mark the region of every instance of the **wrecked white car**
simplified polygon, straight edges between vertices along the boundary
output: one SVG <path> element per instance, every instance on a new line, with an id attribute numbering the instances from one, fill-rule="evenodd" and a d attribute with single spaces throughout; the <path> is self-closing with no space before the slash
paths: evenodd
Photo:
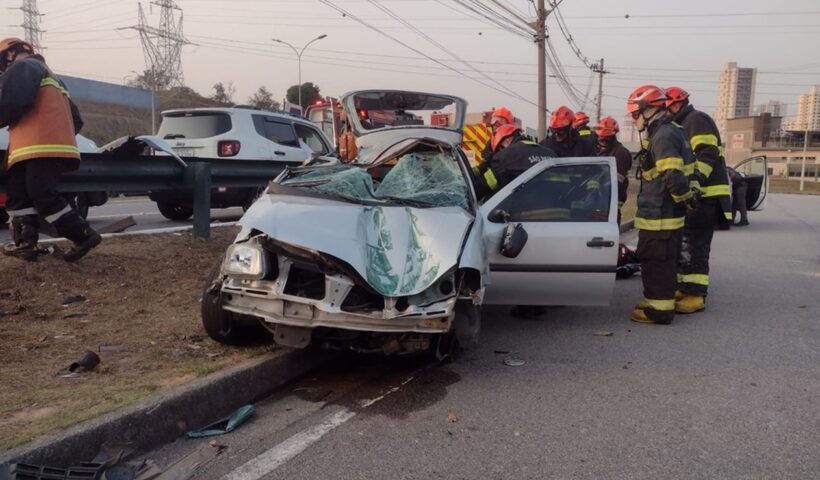
<path id="1" fill-rule="evenodd" d="M 329 348 L 366 352 L 409 353 L 426 349 L 445 355 L 457 344 L 475 340 L 479 331 L 481 304 L 538 305 L 607 305 L 614 285 L 618 243 L 616 173 L 613 158 L 552 159 L 538 163 L 486 201 L 479 205 L 468 160 L 459 147 L 466 103 L 457 97 L 399 91 L 362 91 L 343 97 L 347 112 L 358 112 L 352 122 L 360 154 L 352 164 L 329 163 L 289 169 L 282 173 L 240 220 L 243 229 L 214 272 L 203 298 L 203 324 L 210 337 L 227 344 L 248 341 L 248 324 L 260 323 L 272 332 L 277 343 L 299 348 L 314 343 Z"/>

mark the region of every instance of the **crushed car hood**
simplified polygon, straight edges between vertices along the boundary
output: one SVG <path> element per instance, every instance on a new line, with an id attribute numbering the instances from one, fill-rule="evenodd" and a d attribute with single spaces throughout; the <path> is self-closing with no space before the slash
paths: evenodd
<path id="1" fill-rule="evenodd" d="M 441 276 L 457 265 L 464 237 L 474 218 L 460 207 L 416 208 L 405 206 L 369 206 L 309 197 L 270 194 L 263 196 L 249 209 L 239 222 L 246 229 L 257 229 L 275 240 L 335 257 L 346 262 L 358 272 L 374 290 L 385 296 L 401 296 L 418 294 L 430 286 Z"/>

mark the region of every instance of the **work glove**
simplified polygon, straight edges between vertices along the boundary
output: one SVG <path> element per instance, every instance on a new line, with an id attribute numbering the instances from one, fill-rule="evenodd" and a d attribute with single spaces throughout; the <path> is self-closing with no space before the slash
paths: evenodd
<path id="1" fill-rule="evenodd" d="M 685 205 L 688 212 L 692 212 L 696 211 L 699 207 L 701 203 L 702 196 L 702 192 L 700 189 L 692 187 L 691 192 L 692 190 L 692 196 L 685 201 Z"/>

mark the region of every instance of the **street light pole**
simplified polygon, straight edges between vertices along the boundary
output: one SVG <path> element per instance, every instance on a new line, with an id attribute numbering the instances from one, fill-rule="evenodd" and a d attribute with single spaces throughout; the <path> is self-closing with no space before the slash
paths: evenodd
<path id="1" fill-rule="evenodd" d="M 801 193 L 804 189 L 805 172 L 806 164 L 807 151 L 808 147 L 809 135 L 809 125 L 807 120 L 805 133 L 804 140 L 804 145 L 803 152 L 801 169 L 800 186 Z"/>
<path id="2" fill-rule="evenodd" d="M 323 34 L 310 41 L 306 44 L 299 50 L 291 44 L 282 40 L 278 39 L 273 39 L 274 42 L 280 43 L 286 45 L 292 49 L 297 56 L 298 70 L 298 102 L 301 109 L 302 107 L 302 87 L 301 64 L 301 59 L 302 55 L 309 45 L 319 40 L 326 38 L 327 34 Z"/>

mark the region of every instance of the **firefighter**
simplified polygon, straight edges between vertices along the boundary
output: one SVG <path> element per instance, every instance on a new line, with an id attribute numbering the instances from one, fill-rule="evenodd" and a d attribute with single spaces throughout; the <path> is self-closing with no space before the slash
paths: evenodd
<path id="1" fill-rule="evenodd" d="M 491 133 L 495 133 L 502 125 L 515 125 L 515 117 L 509 109 L 505 107 L 500 107 L 493 110 L 491 117 Z M 486 144 L 482 152 L 482 163 L 488 165 L 494 154 L 491 144 L 492 137 Z"/>
<path id="2" fill-rule="evenodd" d="M 600 156 L 608 156 L 615 157 L 618 176 L 618 200 L 619 204 L 618 217 L 618 222 L 620 225 L 621 217 L 621 209 L 627 198 L 628 178 L 629 171 L 632 165 L 632 155 L 617 139 L 616 135 L 619 131 L 619 127 L 617 122 L 612 116 L 608 116 L 601 119 L 596 125 L 597 151 Z"/>
<path id="3" fill-rule="evenodd" d="M 680 87 L 670 87 L 667 91 L 667 109 L 674 122 L 681 125 L 689 142 L 695 158 L 695 177 L 700 186 L 702 198 L 697 209 L 687 213 L 679 265 L 676 311 L 680 313 L 692 313 L 704 310 L 709 283 L 709 261 L 711 245 L 715 229 L 718 224 L 730 222 L 732 217 L 729 182 L 719 132 L 714 121 L 709 115 L 695 109 L 689 102 L 689 94 Z"/>
<path id="4" fill-rule="evenodd" d="M 590 143 L 593 147 L 593 149 L 597 149 L 597 143 L 598 141 L 596 132 L 589 127 L 590 118 L 588 116 L 585 112 L 576 112 L 574 118 L 573 125 L 573 129 L 577 131 L 583 141 Z"/>
<path id="5" fill-rule="evenodd" d="M 646 151 L 640 158 L 641 182 L 635 226 L 640 231 L 637 252 L 641 265 L 644 299 L 636 306 L 631 315 L 633 322 L 668 324 L 674 319 L 677 275 L 677 265 L 686 210 L 696 206 L 697 196 L 690 185 L 690 178 L 694 169 L 692 153 L 681 127 L 673 122 L 666 114 L 666 96 L 664 90 L 654 85 L 644 85 L 632 92 L 628 98 L 627 109 L 635 122 L 635 126 L 646 140 Z"/>
<path id="6" fill-rule="evenodd" d="M 583 140 L 578 132 L 573 129 L 574 115 L 573 111 L 566 106 L 562 106 L 552 112 L 549 126 L 551 134 L 540 143 L 555 152 L 558 157 L 581 157 L 596 156 L 595 148 L 592 143 Z"/>
<path id="7" fill-rule="evenodd" d="M 0 41 L 0 127 L 9 126 L 9 143 L 4 165 L 8 173 L 8 191 L 7 210 L 12 219 L 12 231 L 13 243 L 4 247 L 4 253 L 31 261 L 37 260 L 40 218 L 53 224 L 58 233 L 74 243 L 73 247 L 63 255 L 66 261 L 76 261 L 101 242 L 100 236 L 59 193 L 57 184 L 60 173 L 78 168 L 80 156 L 75 137 L 82 126 L 82 120 L 65 87 L 47 66 L 42 56 L 35 54 L 32 44 L 16 38 L 8 38 Z"/>
<path id="8" fill-rule="evenodd" d="M 497 128 L 489 144 L 493 152 L 493 156 L 490 163 L 483 164 L 480 186 L 476 189 L 480 199 L 491 195 L 498 191 L 536 163 L 547 158 L 556 156 L 554 152 L 533 141 L 526 139 L 522 134 L 519 128 L 512 124 L 506 124 Z"/>

